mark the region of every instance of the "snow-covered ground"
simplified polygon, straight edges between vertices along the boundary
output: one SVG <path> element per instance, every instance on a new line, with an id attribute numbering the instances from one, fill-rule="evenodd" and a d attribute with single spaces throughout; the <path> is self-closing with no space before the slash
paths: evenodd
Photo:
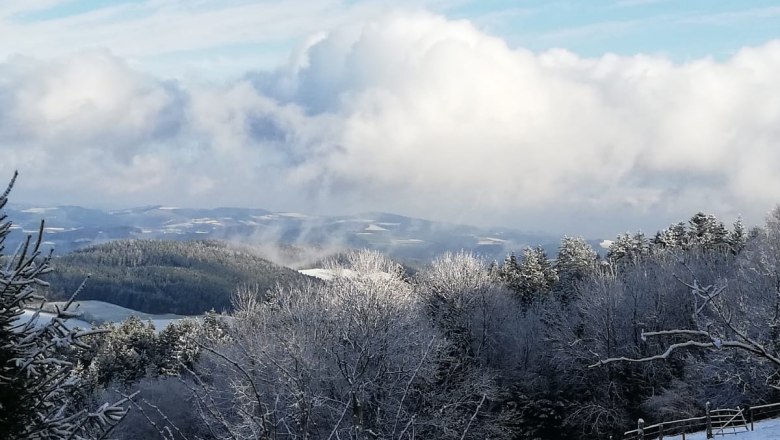
<path id="1" fill-rule="evenodd" d="M 329 281 L 338 276 L 350 278 L 356 276 L 356 272 L 350 269 L 337 269 L 314 268 L 310 269 L 306 269 L 298 270 L 299 273 L 324 280 Z M 375 280 L 380 280 L 389 279 L 392 275 L 385 272 L 377 272 L 370 274 L 370 277 Z"/>
<path id="2" fill-rule="evenodd" d="M 92 327 L 89 323 L 82 320 L 76 319 L 70 319 L 66 321 L 66 326 L 69 328 L 77 328 L 88 329 Z M 53 319 L 55 315 L 50 313 L 41 312 L 38 317 L 36 323 L 42 326 L 44 325 Z M 25 310 L 22 315 L 19 319 L 20 323 L 30 321 L 33 317 L 36 311 L 30 310 Z"/>
<path id="3" fill-rule="evenodd" d="M 724 430 L 726 435 L 722 436 L 716 432 L 714 437 L 715 439 L 726 437 L 736 440 L 780 440 L 780 419 L 771 419 L 755 423 L 754 427 L 755 431 L 748 431 L 743 428 L 731 429 L 731 428 Z M 706 440 L 706 433 L 704 431 L 685 435 L 687 440 Z M 664 439 L 671 440 L 682 440 L 682 436 L 666 437 L 665 435 Z"/>
<path id="4" fill-rule="evenodd" d="M 344 276 L 348 277 L 354 275 L 354 272 L 348 269 L 341 269 L 337 271 L 331 269 L 327 269 L 318 268 L 314 269 L 304 269 L 297 271 L 305 275 L 327 281 L 333 280 L 332 279 L 337 276 Z"/>
<path id="5" fill-rule="evenodd" d="M 159 315 L 143 313 L 116 305 L 99 301 L 76 301 L 70 310 L 81 313 L 81 319 L 69 319 L 66 323 L 69 327 L 92 328 L 91 323 L 104 323 L 109 322 L 120 323 L 132 315 L 138 316 L 144 321 L 151 321 L 158 332 L 164 329 L 168 324 L 189 317 L 180 315 L 168 314 L 163 314 Z M 39 317 L 38 322 L 43 323 L 48 322 L 54 315 L 50 313 L 42 312 Z M 33 316 L 34 311 L 28 309 L 20 319 L 29 320 Z M 48 302 L 46 307 L 62 306 L 65 304 L 61 302 Z"/>

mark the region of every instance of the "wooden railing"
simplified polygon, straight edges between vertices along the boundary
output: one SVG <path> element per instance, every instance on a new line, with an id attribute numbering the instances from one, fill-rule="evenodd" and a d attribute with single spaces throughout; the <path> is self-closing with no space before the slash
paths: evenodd
<path id="1" fill-rule="evenodd" d="M 750 430 L 752 431 L 754 427 L 753 426 L 755 421 L 774 418 L 780 416 L 780 403 L 771 403 L 773 404 L 768 404 L 749 407 L 747 409 L 747 415 L 750 426 Z"/>
<path id="2" fill-rule="evenodd" d="M 780 403 L 776 403 L 749 407 L 726 408 L 710 410 L 710 405 L 707 401 L 705 416 L 663 422 L 651 425 L 645 427 L 643 419 L 639 419 L 636 429 L 625 432 L 622 437 L 623 440 L 662 440 L 666 437 L 678 436 L 685 440 L 688 434 L 705 430 L 707 439 L 719 436 L 753 430 L 755 422 L 765 419 L 774 418 L 780 416 Z"/>
<path id="3" fill-rule="evenodd" d="M 640 418 L 637 429 L 625 432 L 623 436 L 623 440 L 639 440 L 662 439 L 666 436 L 677 436 L 681 435 L 684 440 L 686 435 L 685 434 L 705 430 L 707 425 L 707 420 L 706 416 L 697 417 L 672 421 L 664 422 L 648 426 L 644 426 L 644 421 Z"/>

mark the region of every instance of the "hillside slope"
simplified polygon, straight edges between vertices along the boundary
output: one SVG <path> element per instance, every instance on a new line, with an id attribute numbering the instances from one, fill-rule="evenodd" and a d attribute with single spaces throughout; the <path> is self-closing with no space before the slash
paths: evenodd
<path id="1" fill-rule="evenodd" d="M 543 245 L 550 255 L 556 250 L 560 240 L 558 235 L 501 228 L 485 228 L 438 221 L 432 221 L 385 213 L 364 213 L 352 215 L 322 216 L 239 208 L 191 209 L 160 206 L 155 206 L 114 211 L 104 211 L 73 206 L 41 207 L 17 205 L 8 209 L 10 218 L 14 219 L 16 232 L 10 239 L 8 248 L 12 249 L 25 237 L 23 233 L 36 233 L 41 220 L 46 219 L 45 248 L 54 247 L 59 255 L 94 245 L 120 239 L 209 240 L 227 241 L 272 249 L 289 245 L 327 252 L 366 248 L 379 251 L 399 259 L 425 262 L 447 251 L 456 252 L 462 249 L 477 253 L 489 259 L 501 260 L 510 252 L 518 252 L 527 246 Z"/>
<path id="2" fill-rule="evenodd" d="M 53 259 L 55 271 L 47 277 L 52 286 L 45 294 L 52 300 L 67 298 L 90 273 L 90 279 L 77 299 L 103 301 L 147 313 L 199 314 L 212 309 L 219 311 L 230 309 L 230 297 L 237 287 L 244 285 L 256 285 L 263 291 L 272 288 L 277 282 L 284 284 L 305 280 L 305 276 L 285 267 L 279 266 L 239 248 L 221 242 L 201 241 L 123 240 L 95 246 Z"/>

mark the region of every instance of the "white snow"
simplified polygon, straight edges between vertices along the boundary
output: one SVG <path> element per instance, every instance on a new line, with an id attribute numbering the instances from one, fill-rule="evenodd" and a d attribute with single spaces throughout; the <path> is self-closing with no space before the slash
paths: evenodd
<path id="1" fill-rule="evenodd" d="M 161 210 L 177 210 L 181 208 L 170 206 L 161 206 L 156 209 Z"/>
<path id="2" fill-rule="evenodd" d="M 477 244 L 480 245 L 500 245 L 504 243 L 506 243 L 507 240 L 500 239 L 491 237 L 478 237 L 478 241 Z"/>
<path id="3" fill-rule="evenodd" d="M 745 428 L 736 428 L 736 436 L 734 430 L 730 428 L 724 430 L 725 433 L 735 440 L 776 440 L 780 439 L 780 419 L 770 419 L 755 423 L 754 427 L 754 431 L 746 431 Z M 685 435 L 687 440 L 705 440 L 706 436 L 705 431 Z M 667 440 L 682 440 L 682 436 L 667 437 L 663 437 Z M 715 438 L 722 438 L 724 437 L 716 433 Z"/>
<path id="4" fill-rule="evenodd" d="M 157 315 L 140 312 L 113 304 L 94 300 L 88 300 L 86 301 L 74 301 L 72 310 L 81 312 L 86 320 L 92 320 L 102 322 L 110 321 L 113 322 L 121 322 L 131 315 L 136 315 L 143 319 L 181 319 L 185 317 L 172 314 L 167 314 Z M 48 306 L 64 306 L 63 302 L 48 302 Z"/>
<path id="5" fill-rule="evenodd" d="M 350 269 L 335 269 L 315 268 L 311 269 L 297 270 L 300 273 L 327 281 L 329 281 L 336 277 L 345 277 L 350 278 L 356 276 L 356 272 Z M 371 278 L 375 280 L 389 279 L 392 275 L 392 274 L 384 272 L 375 272 L 368 275 Z"/>
<path id="6" fill-rule="evenodd" d="M 92 328 L 91 322 L 101 323 L 106 322 L 120 323 L 132 315 L 138 316 L 142 321 L 151 321 L 158 332 L 164 329 L 168 324 L 182 319 L 191 318 L 199 319 L 197 316 L 192 317 L 172 314 L 148 314 L 101 301 L 87 300 L 89 301 L 76 301 L 70 310 L 82 313 L 81 319 L 70 319 L 66 321 L 66 325 L 70 328 L 74 327 L 87 328 Z M 54 315 L 50 313 L 41 312 L 38 322 L 43 323 L 48 322 Z M 26 310 L 22 318 L 28 320 L 33 316 L 34 310 Z M 46 304 L 51 307 L 56 305 L 63 306 L 63 302 L 50 302 Z"/>
<path id="7" fill-rule="evenodd" d="M 191 220 L 192 225 L 193 224 L 209 224 L 213 225 L 222 226 L 223 224 L 222 222 L 216 219 L 208 218 L 195 218 Z"/>
<path id="8" fill-rule="evenodd" d="M 92 328 L 91 324 L 82 320 L 74 319 L 67 319 L 65 322 L 67 328 L 77 328 L 88 329 Z M 35 322 L 36 326 L 42 326 L 51 321 L 56 316 L 51 313 L 41 312 Z M 25 310 L 22 316 L 19 317 L 20 324 L 28 322 L 33 318 L 35 311 L 31 310 Z"/>
<path id="9" fill-rule="evenodd" d="M 48 208 L 37 207 L 33 208 L 30 208 L 19 211 L 25 213 L 38 214 L 43 214 L 47 212 L 48 211 L 55 210 L 58 208 Z"/>
<path id="10" fill-rule="evenodd" d="M 336 223 L 373 223 L 375 219 L 363 218 L 348 218 L 346 219 L 341 219 L 334 222 Z"/>
<path id="11" fill-rule="evenodd" d="M 309 276 L 321 279 L 327 281 L 331 280 L 335 275 L 334 271 L 330 269 L 318 268 L 309 269 L 299 270 L 299 273 Z"/>
<path id="12" fill-rule="evenodd" d="M 609 249 L 609 247 L 613 244 L 613 240 L 611 240 L 605 239 L 599 243 L 599 246 L 604 249 Z"/>
<path id="13" fill-rule="evenodd" d="M 382 227 L 372 223 L 373 224 L 371 224 L 365 228 L 365 231 L 387 231 L 388 229 Z"/>
<path id="14" fill-rule="evenodd" d="M 251 217 L 257 220 L 272 220 L 277 218 L 279 217 L 273 214 L 268 214 L 266 215 L 259 216 L 253 215 L 251 215 Z"/>
<path id="15" fill-rule="evenodd" d="M 410 245 L 422 243 L 425 241 L 418 239 L 397 239 L 391 241 L 395 244 L 404 245 Z"/>

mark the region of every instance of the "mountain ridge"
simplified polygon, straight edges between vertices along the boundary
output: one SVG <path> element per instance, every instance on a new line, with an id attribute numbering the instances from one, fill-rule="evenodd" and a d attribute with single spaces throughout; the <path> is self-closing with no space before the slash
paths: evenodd
<path id="1" fill-rule="evenodd" d="M 154 205 L 115 210 L 104 210 L 73 205 L 42 207 L 26 204 L 15 204 L 7 207 L 7 211 L 16 228 L 26 233 L 36 233 L 41 220 L 45 220 L 45 246 L 55 248 L 60 255 L 93 245 L 121 239 L 216 240 L 237 242 L 246 245 L 289 245 L 338 249 L 365 248 L 376 250 L 397 258 L 415 261 L 426 261 L 445 252 L 464 250 L 479 254 L 489 259 L 503 259 L 509 252 L 517 252 L 528 246 L 543 246 L 552 256 L 560 240 L 560 236 L 538 231 L 525 231 L 505 227 L 485 228 L 449 222 L 428 220 L 382 212 L 371 212 L 348 215 L 313 215 L 291 212 L 275 212 L 260 208 L 219 207 L 215 208 L 184 208 Z M 23 240 L 23 234 L 17 234 L 16 241 Z M 600 240 L 589 240 L 595 247 Z"/>

